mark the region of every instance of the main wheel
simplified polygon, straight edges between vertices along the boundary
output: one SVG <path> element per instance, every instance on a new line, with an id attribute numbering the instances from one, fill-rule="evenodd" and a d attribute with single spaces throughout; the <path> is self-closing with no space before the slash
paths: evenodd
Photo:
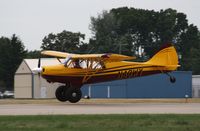
<path id="1" fill-rule="evenodd" d="M 62 102 L 66 102 L 69 98 L 70 97 L 66 96 L 66 93 L 68 89 L 69 88 L 65 86 L 61 86 L 57 88 L 55 94 L 56 98 L 60 101 Z"/>
<path id="2" fill-rule="evenodd" d="M 69 87 L 66 93 L 66 94 L 69 98 L 69 102 L 74 103 L 78 102 L 80 100 L 82 96 L 82 92 L 81 92 L 80 88 L 76 88 L 70 87 L 70 89 Z"/>

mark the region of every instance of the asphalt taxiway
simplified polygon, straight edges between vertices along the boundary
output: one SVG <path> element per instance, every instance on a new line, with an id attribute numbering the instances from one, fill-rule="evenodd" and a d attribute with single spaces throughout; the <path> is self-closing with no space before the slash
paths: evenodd
<path id="1" fill-rule="evenodd" d="M 58 104 L 1 104 L 0 107 L 0 115 L 53 115 L 84 114 L 200 114 L 200 103 L 108 103 L 104 104 L 100 103 L 100 104 L 91 103 L 87 104 L 81 103 L 72 104 L 66 103 L 60 103 Z"/>

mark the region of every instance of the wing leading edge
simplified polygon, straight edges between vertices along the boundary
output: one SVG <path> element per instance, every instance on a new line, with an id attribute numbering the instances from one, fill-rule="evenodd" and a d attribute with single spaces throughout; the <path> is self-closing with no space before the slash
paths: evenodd
<path id="1" fill-rule="evenodd" d="M 108 53 L 102 54 L 73 54 L 56 51 L 52 51 L 48 50 L 46 51 L 42 51 L 41 54 L 44 55 L 56 57 L 63 58 L 71 57 L 69 58 L 74 59 L 84 59 L 99 60 L 99 59 L 102 60 L 109 62 L 121 61 L 126 60 L 132 60 L 136 58 L 134 57 L 124 55 L 116 54 L 106 54 Z"/>

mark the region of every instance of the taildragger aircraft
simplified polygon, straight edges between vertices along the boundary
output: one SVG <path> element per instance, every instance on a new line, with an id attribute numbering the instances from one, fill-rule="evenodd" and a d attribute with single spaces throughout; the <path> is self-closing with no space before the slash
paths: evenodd
<path id="1" fill-rule="evenodd" d="M 55 95 L 58 100 L 62 102 L 68 101 L 72 103 L 78 102 L 82 98 L 82 93 L 80 89 L 84 84 L 88 84 L 108 81 L 124 79 L 138 77 L 160 73 L 164 73 L 168 75 L 170 82 L 174 83 L 176 81 L 175 77 L 174 77 L 167 73 L 173 71 L 179 67 L 178 62 L 177 52 L 172 44 L 166 44 L 149 60 L 146 62 L 133 62 L 127 61 L 135 59 L 135 57 L 127 56 L 124 55 L 107 53 L 103 54 L 73 54 L 55 51 L 42 51 L 41 54 L 44 55 L 56 57 L 60 62 L 60 65 L 46 66 L 40 67 L 40 58 L 38 61 L 38 67 L 33 69 L 33 71 L 38 73 L 49 82 L 57 82 L 65 84 L 57 88 Z M 65 58 L 64 62 L 61 62 L 59 58 Z"/>

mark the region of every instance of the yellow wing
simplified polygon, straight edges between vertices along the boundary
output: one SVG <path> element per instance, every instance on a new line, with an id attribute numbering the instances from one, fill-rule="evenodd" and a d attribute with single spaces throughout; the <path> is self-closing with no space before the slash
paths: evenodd
<path id="1" fill-rule="evenodd" d="M 53 51 L 47 50 L 46 51 L 42 51 L 41 53 L 42 55 L 51 56 L 55 57 L 64 58 L 68 57 L 70 54 L 71 53 L 66 53 L 57 51 Z"/>
<path id="2" fill-rule="evenodd" d="M 135 59 L 135 57 L 128 56 L 124 55 L 116 54 L 73 54 L 67 53 L 56 51 L 42 51 L 41 54 L 44 55 L 50 56 L 63 58 L 70 57 L 72 59 L 86 59 L 97 60 L 102 59 L 103 61 L 110 62 L 118 61 L 129 60 Z"/>

